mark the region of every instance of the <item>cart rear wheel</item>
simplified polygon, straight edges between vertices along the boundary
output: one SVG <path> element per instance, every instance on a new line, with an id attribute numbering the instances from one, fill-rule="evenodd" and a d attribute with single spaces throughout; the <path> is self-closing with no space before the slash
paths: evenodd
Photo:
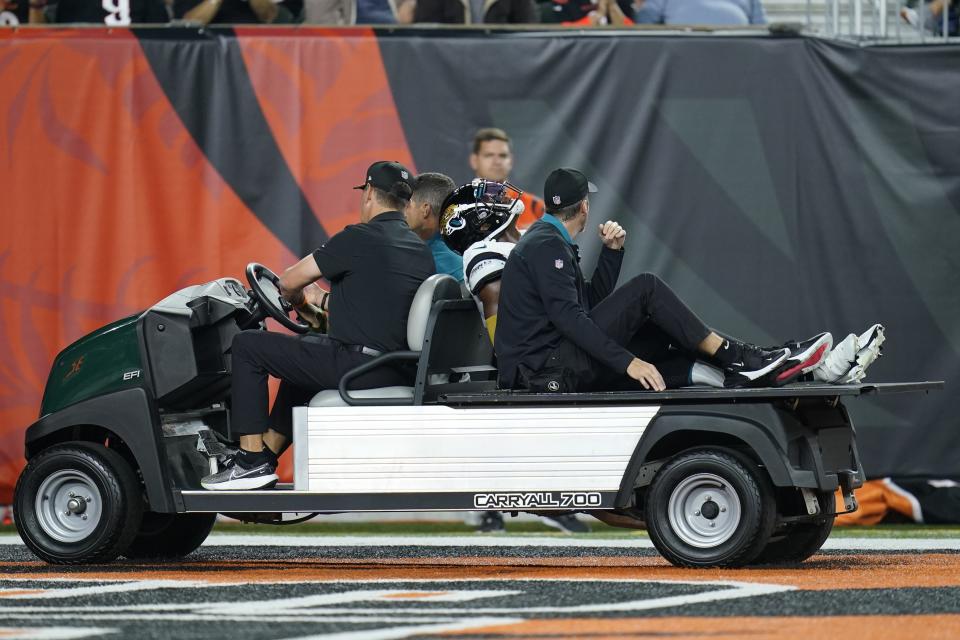
<path id="1" fill-rule="evenodd" d="M 784 563 L 800 563 L 818 552 L 831 533 L 835 519 L 833 514 L 835 507 L 834 496 L 833 492 L 818 492 L 818 499 L 821 509 L 821 513 L 830 514 L 817 521 L 791 525 L 781 536 L 777 536 L 771 539 L 755 561 L 756 564 Z"/>
<path id="2" fill-rule="evenodd" d="M 139 483 L 131 467 L 119 454 L 98 444 L 76 442 L 55 446 L 34 456 L 21 473 L 14 494 L 15 522 L 21 537 L 29 548 L 41 559 L 58 564 L 98 563 L 113 560 L 125 550 L 135 535 L 141 521 L 143 502 Z"/>
<path id="3" fill-rule="evenodd" d="M 646 520 L 651 540 L 662 555 L 675 565 L 695 567 L 714 566 L 741 566 L 752 561 L 766 544 L 772 532 L 775 514 L 775 504 L 768 478 L 754 465 L 748 463 L 732 452 L 720 449 L 702 449 L 681 453 L 665 464 L 656 474 L 646 498 Z"/>

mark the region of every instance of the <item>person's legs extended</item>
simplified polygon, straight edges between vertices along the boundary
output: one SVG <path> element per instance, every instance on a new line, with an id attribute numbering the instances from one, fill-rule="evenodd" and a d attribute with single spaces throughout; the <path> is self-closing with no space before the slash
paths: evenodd
<path id="1" fill-rule="evenodd" d="M 633 278 L 611 293 L 590 312 L 590 316 L 599 327 L 621 345 L 627 346 L 634 338 L 641 328 L 650 323 L 661 329 L 677 347 L 692 352 L 702 352 L 712 355 L 722 342 L 673 291 L 667 284 L 654 274 L 645 273 Z"/>
<path id="2" fill-rule="evenodd" d="M 669 335 L 652 323 L 647 323 L 641 327 L 624 346 L 637 357 L 654 365 L 662 376 L 667 388 L 672 389 L 691 385 L 691 372 L 696 360 L 691 353 L 676 346 Z M 631 378 L 624 372 L 614 372 L 597 361 L 592 362 L 597 374 L 590 384 L 590 388 L 597 390 L 636 390 L 641 388 L 639 383 Z"/>
<path id="3" fill-rule="evenodd" d="M 708 328 L 686 304 L 657 275 L 646 273 L 632 279 L 617 289 L 591 311 L 590 315 L 596 324 L 621 345 L 627 346 L 645 324 L 651 323 L 663 331 L 675 346 L 690 353 L 698 353 L 713 358 L 726 374 L 726 386 L 738 386 L 754 383 L 775 370 L 790 354 L 788 349 L 769 351 L 737 341 L 725 339 Z"/>

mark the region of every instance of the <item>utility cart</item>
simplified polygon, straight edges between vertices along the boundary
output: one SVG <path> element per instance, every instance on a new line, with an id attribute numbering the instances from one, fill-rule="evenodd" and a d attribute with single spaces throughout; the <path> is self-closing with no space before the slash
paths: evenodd
<path id="1" fill-rule="evenodd" d="M 419 288 L 408 316 L 408 351 L 384 353 L 345 375 L 338 389 L 319 392 L 307 406 L 294 408 L 294 483 L 256 491 L 206 491 L 199 480 L 219 467 L 237 446 L 230 427 L 230 345 L 235 334 L 246 329 L 265 329 L 268 316 L 298 333 L 306 330 L 279 295 L 276 275 L 255 262 L 247 267 L 247 285 L 229 277 L 178 291 L 144 312 L 107 325 L 62 350 L 51 368 L 39 420 L 26 430 L 27 461 L 15 491 L 16 524 L 25 543 L 40 559 L 65 564 L 108 562 L 118 556 L 176 558 L 190 553 L 206 539 L 219 512 L 253 522 L 285 523 L 291 515 L 348 512 L 489 510 L 551 514 L 584 511 L 614 525 L 646 527 L 655 546 L 670 562 L 680 566 L 739 566 L 755 563 L 803 561 L 818 550 L 829 535 L 837 512 L 835 495 L 842 495 L 842 513 L 857 509 L 853 491 L 865 481 L 845 400 L 866 394 L 924 391 L 942 387 L 940 382 L 833 385 L 800 383 L 778 388 L 722 389 L 699 387 L 665 391 L 547 394 L 497 390 L 491 345 L 476 306 L 450 276 L 434 275 Z M 352 391 L 351 382 L 369 369 L 407 361 L 417 371 L 412 386 Z"/>

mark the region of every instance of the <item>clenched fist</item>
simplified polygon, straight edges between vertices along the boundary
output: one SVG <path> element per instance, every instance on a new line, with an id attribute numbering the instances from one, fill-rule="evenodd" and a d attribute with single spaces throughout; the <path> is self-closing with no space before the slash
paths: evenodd
<path id="1" fill-rule="evenodd" d="M 626 232 L 618 222 L 608 221 L 599 225 L 599 235 L 605 247 L 614 250 L 619 250 L 624 246 Z"/>

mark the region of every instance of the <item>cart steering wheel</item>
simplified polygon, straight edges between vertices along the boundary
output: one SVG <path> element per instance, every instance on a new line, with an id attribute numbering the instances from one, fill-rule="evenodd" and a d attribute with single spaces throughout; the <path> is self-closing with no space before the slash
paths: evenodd
<path id="1" fill-rule="evenodd" d="M 251 288 L 253 296 L 261 310 L 285 327 L 298 334 L 307 334 L 310 330 L 310 325 L 293 320 L 289 314 L 295 311 L 291 304 L 280 295 L 279 282 L 279 277 L 264 265 L 252 261 L 247 266 L 245 271 L 247 280 Z"/>

